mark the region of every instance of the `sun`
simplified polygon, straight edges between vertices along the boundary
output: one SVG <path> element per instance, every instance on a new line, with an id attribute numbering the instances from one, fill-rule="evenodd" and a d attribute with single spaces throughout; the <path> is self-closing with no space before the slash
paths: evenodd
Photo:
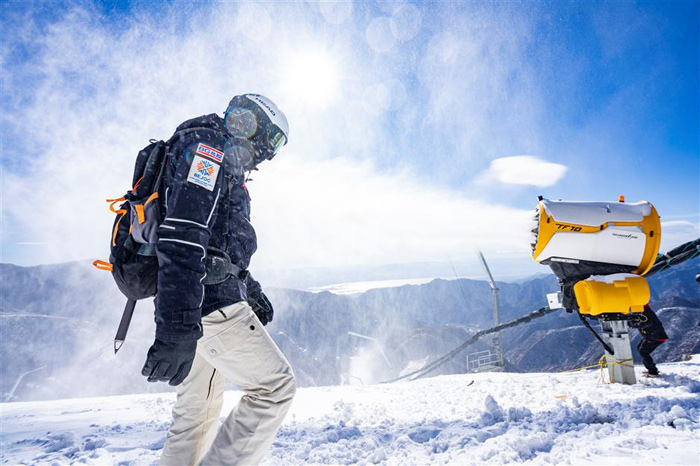
<path id="1" fill-rule="evenodd" d="M 340 76 L 338 65 L 334 57 L 325 50 L 312 47 L 305 47 L 289 51 L 281 64 L 282 68 L 280 74 L 285 93 L 296 100 L 300 100 L 304 104 L 316 109 L 321 109 L 331 104 L 338 97 Z"/>

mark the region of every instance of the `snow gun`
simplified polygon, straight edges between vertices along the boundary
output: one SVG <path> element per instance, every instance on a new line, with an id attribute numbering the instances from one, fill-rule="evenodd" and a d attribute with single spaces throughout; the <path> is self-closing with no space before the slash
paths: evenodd
<path id="1" fill-rule="evenodd" d="M 568 312 L 577 311 L 581 319 L 605 348 L 611 382 L 636 383 L 628 331 L 630 322 L 639 318 L 650 298 L 649 286 L 644 276 L 654 265 L 660 248 L 661 230 L 659 214 L 650 202 L 625 203 L 622 195 L 617 202 L 596 202 L 554 201 L 540 197 L 534 218 L 532 252 L 534 260 L 549 266 L 560 281 L 561 291 L 547 296 L 551 309 L 564 307 Z M 598 319 L 602 327 L 603 339 L 598 335 L 588 323 L 587 319 Z"/>

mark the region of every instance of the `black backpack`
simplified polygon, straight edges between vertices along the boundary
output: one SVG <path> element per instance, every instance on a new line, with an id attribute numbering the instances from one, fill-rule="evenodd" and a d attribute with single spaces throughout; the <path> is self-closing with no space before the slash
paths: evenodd
<path id="1" fill-rule="evenodd" d="M 149 145 L 139 151 L 136 160 L 131 189 L 122 198 L 106 200 L 110 203 L 110 210 L 116 214 L 111 236 L 109 262 L 95 260 L 92 265 L 101 270 L 111 271 L 118 288 L 128 298 L 114 341 L 115 354 L 124 342 L 137 301 L 155 296 L 157 292 L 158 274 L 158 260 L 156 254 L 157 230 L 164 219 L 164 204 L 159 195 L 169 148 L 178 138 L 189 132 L 208 128 L 188 128 L 177 132 L 168 141 L 158 140 L 151 140 Z M 207 272 L 204 284 L 215 284 L 223 281 L 233 274 L 243 278 L 246 272 L 235 266 L 225 252 L 214 248 L 208 248 L 205 260 Z M 114 206 L 121 202 L 119 208 Z"/>
<path id="2" fill-rule="evenodd" d="M 119 350 L 125 339 L 134 309 L 137 301 L 155 296 L 157 291 L 158 273 L 158 262 L 155 250 L 156 232 L 164 218 L 164 205 L 159 196 L 169 146 L 186 133 L 203 128 L 189 128 L 177 132 L 167 141 L 153 140 L 137 154 L 131 189 L 122 198 L 106 200 L 110 203 L 110 210 L 116 214 L 111 236 L 109 262 L 97 260 L 92 263 L 97 269 L 111 271 L 118 288 L 128 298 L 115 340 L 115 353 Z M 121 202 L 119 208 L 114 206 Z"/>
<path id="3" fill-rule="evenodd" d="M 115 354 L 124 342 L 137 300 L 155 296 L 157 291 L 158 271 L 158 261 L 155 253 L 156 231 L 163 219 L 164 207 L 159 195 L 169 144 L 161 140 L 151 140 L 149 144 L 137 154 L 131 189 L 122 198 L 106 200 L 110 203 L 110 210 L 116 214 L 111 237 L 109 262 L 97 260 L 92 264 L 99 269 L 111 271 L 118 288 L 128 299 L 115 340 Z M 121 202 L 119 208 L 114 206 Z"/>

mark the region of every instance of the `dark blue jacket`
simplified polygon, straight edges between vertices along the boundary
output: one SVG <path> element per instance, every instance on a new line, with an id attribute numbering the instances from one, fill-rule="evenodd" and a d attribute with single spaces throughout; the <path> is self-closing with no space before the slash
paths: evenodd
<path id="1" fill-rule="evenodd" d="M 159 268 L 155 315 L 156 327 L 156 338 L 173 341 L 194 340 L 202 336 L 201 318 L 217 309 L 247 299 L 246 284 L 237 277 L 232 276 L 221 284 L 203 286 L 202 281 L 205 275 L 204 257 L 208 248 L 213 247 L 227 252 L 233 263 L 242 269 L 247 269 L 257 246 L 256 234 L 250 222 L 250 200 L 245 184 L 244 172 L 232 153 L 235 141 L 226 131 L 223 121 L 217 114 L 210 114 L 184 122 L 176 129 L 202 128 L 186 132 L 173 141 L 169 149 L 160 195 L 165 207 L 165 218 L 158 230 L 157 253 Z M 250 286 L 260 286 L 251 279 Z"/>

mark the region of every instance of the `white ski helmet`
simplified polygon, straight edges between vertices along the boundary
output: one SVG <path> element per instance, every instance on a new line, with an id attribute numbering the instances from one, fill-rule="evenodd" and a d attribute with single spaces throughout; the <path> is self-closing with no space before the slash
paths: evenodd
<path id="1" fill-rule="evenodd" d="M 271 99 L 258 94 L 242 94 L 234 97 L 230 102 L 224 116 L 224 123 L 229 133 L 236 138 L 249 140 L 255 149 L 254 159 L 256 165 L 264 160 L 269 160 L 273 158 L 282 146 L 286 144 L 288 140 L 289 128 L 287 118 Z"/>

